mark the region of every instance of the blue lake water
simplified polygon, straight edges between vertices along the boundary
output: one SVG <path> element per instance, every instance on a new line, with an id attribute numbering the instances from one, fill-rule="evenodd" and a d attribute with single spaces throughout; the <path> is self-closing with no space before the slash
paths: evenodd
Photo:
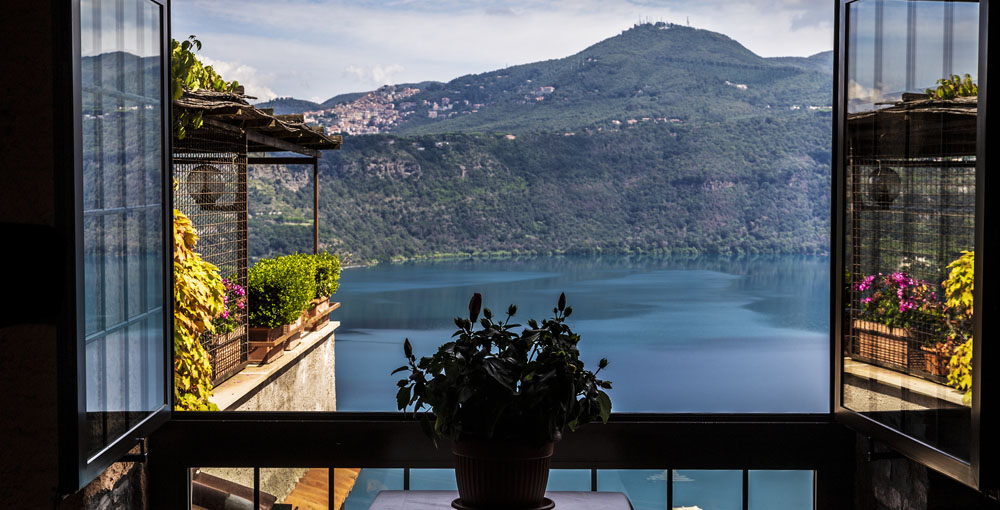
<path id="1" fill-rule="evenodd" d="M 384 265 L 344 270 L 336 300 L 344 304 L 333 316 L 342 323 L 336 334 L 336 369 L 337 409 L 343 411 L 395 411 L 395 379 L 390 370 L 403 364 L 402 341 L 409 337 L 418 356 L 429 355 L 454 332 L 453 317 L 467 314 L 468 300 L 475 291 L 484 294 L 484 306 L 499 312 L 512 303 L 518 306 L 517 322 L 548 317 L 561 291 L 575 311 L 569 322 L 581 336 L 581 354 L 588 365 L 606 356 L 611 364 L 603 374 L 615 384 L 611 394 L 615 412 L 769 412 L 828 412 L 828 375 L 829 259 L 820 257 L 788 256 L 670 258 L 605 256 L 461 261 Z"/>
<path id="2" fill-rule="evenodd" d="M 547 317 L 562 291 L 575 311 L 569 322 L 581 336 L 581 355 L 589 366 L 606 356 L 611 363 L 604 375 L 615 384 L 610 394 L 615 412 L 785 413 L 819 413 L 828 412 L 828 383 L 829 258 L 801 256 L 704 256 L 693 258 L 612 255 L 390 264 L 344 270 L 336 300 L 344 304 L 332 317 L 342 323 L 335 336 L 337 408 L 342 411 L 395 411 L 395 379 L 389 372 L 403 363 L 402 341 L 409 337 L 418 356 L 430 354 L 453 333 L 453 317 L 467 314 L 468 300 L 475 291 L 484 294 L 484 305 L 500 313 L 511 303 L 518 304 L 518 322 Z M 740 472 L 686 471 L 675 477 L 675 505 L 724 510 L 740 508 Z M 754 472 L 750 492 L 751 508 L 790 510 L 810 508 L 812 472 Z M 609 471 L 598 474 L 601 489 L 627 491 L 637 509 L 665 507 L 666 477 L 663 471 Z M 403 487 L 401 470 L 364 470 L 348 502 L 348 510 L 365 509 L 379 489 Z M 426 470 L 412 473 L 413 488 L 454 488 L 453 472 Z M 552 472 L 551 489 L 589 489 L 589 472 Z"/>

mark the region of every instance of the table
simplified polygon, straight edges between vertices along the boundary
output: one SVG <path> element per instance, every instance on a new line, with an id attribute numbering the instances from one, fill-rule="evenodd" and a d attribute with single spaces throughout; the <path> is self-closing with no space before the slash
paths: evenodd
<path id="1" fill-rule="evenodd" d="M 370 510 L 452 510 L 451 501 L 458 497 L 457 491 L 434 491 L 413 490 L 409 491 L 384 491 L 380 492 L 370 507 Z M 545 495 L 556 503 L 555 510 L 633 510 L 632 506 L 625 494 L 619 492 L 549 491 Z"/>

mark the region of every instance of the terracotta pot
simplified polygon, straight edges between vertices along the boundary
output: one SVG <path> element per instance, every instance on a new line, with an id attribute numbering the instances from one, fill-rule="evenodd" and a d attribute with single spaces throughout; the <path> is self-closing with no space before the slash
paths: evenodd
<path id="1" fill-rule="evenodd" d="M 457 484 L 462 506 L 469 508 L 523 510 L 538 508 L 542 505 L 554 446 L 552 442 L 537 446 L 520 443 L 498 441 L 464 440 L 453 443 Z"/>
<path id="2" fill-rule="evenodd" d="M 853 332 L 856 336 L 857 352 L 861 357 L 898 369 L 905 369 L 917 363 L 914 354 L 909 347 L 910 339 L 909 332 L 902 328 L 891 328 L 875 322 L 863 320 L 853 320 Z M 919 356 L 919 350 L 915 353 Z"/>
<path id="3" fill-rule="evenodd" d="M 932 375 L 941 376 L 947 376 L 949 369 L 948 367 L 951 356 L 942 352 L 938 349 L 930 346 L 922 346 L 921 349 L 924 353 L 925 370 Z"/>
<path id="4" fill-rule="evenodd" d="M 328 310 L 330 306 L 330 302 L 329 297 L 325 298 L 319 298 L 313 299 L 310 303 L 310 307 L 306 311 L 306 316 L 309 318 L 315 317 L 323 313 Z"/>

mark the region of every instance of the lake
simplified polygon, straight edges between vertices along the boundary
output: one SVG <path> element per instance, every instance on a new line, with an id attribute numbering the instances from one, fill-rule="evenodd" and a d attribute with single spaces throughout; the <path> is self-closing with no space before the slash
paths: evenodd
<path id="1" fill-rule="evenodd" d="M 615 412 L 784 413 L 824 413 L 829 411 L 829 258 L 804 256 L 725 256 L 673 257 L 606 255 L 441 261 L 382 265 L 344 270 L 335 300 L 344 304 L 332 316 L 341 322 L 335 342 L 337 410 L 344 411 L 395 411 L 396 377 L 389 372 L 404 363 L 402 341 L 409 337 L 418 356 L 429 355 L 454 332 L 453 317 L 467 314 L 468 299 L 477 291 L 484 295 L 484 305 L 499 314 L 512 302 L 518 306 L 517 322 L 548 317 L 561 291 L 574 311 L 568 322 L 581 336 L 580 349 L 585 363 L 592 368 L 602 356 L 611 360 L 602 376 L 615 384 L 610 392 Z M 676 471 L 674 506 L 696 506 L 704 510 L 738 510 L 741 506 L 742 481 L 740 471 Z M 778 510 L 804 510 L 812 507 L 812 473 L 807 471 L 751 471 L 750 507 Z M 665 508 L 666 499 L 665 471 L 600 471 L 598 478 L 600 490 L 626 491 L 637 510 Z M 402 489 L 402 470 L 364 469 L 347 501 L 347 510 L 365 510 L 380 489 Z M 412 489 L 455 489 L 452 470 L 412 470 Z M 551 490 L 590 490 L 590 471 L 554 470 L 549 480 Z"/>
<path id="2" fill-rule="evenodd" d="M 483 293 L 484 305 L 498 314 L 514 302 L 518 307 L 517 322 L 548 317 L 561 291 L 574 311 L 568 322 L 581 335 L 580 354 L 589 367 L 605 356 L 611 363 L 602 376 L 615 384 L 611 394 L 615 412 L 792 413 L 828 413 L 829 359 L 829 258 L 800 256 L 706 256 L 691 258 L 620 256 L 567 257 L 387 264 L 344 270 L 335 300 L 344 304 L 332 316 L 341 323 L 335 343 L 337 409 L 343 411 L 395 411 L 396 377 L 389 372 L 404 363 L 402 344 L 409 337 L 418 357 L 431 354 L 454 333 L 453 317 L 467 314 L 468 301 L 474 292 Z"/>

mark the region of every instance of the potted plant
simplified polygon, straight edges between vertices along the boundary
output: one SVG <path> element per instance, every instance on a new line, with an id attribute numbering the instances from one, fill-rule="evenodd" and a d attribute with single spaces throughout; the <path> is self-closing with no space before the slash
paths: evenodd
<path id="1" fill-rule="evenodd" d="M 857 343 L 856 350 L 860 357 L 895 368 L 907 369 L 914 368 L 924 369 L 924 355 L 920 346 L 934 344 L 947 336 L 944 303 L 939 300 L 937 293 L 928 282 L 916 279 L 904 272 L 895 272 L 887 275 L 881 273 L 867 276 L 852 286 L 860 301 L 860 312 L 852 324 Z"/>
<path id="2" fill-rule="evenodd" d="M 430 413 L 421 413 L 420 420 L 424 431 L 433 438 L 446 438 L 452 440 L 459 494 L 452 506 L 462 509 L 498 508 L 523 510 L 553 507 L 544 495 L 553 448 L 567 427 L 571 430 L 592 421 L 607 422 L 611 409 L 611 400 L 604 390 L 611 389 L 611 383 L 596 376 L 609 362 L 601 360 L 595 373 L 587 370 L 579 357 L 579 337 L 565 322 L 573 310 L 566 305 L 565 294 L 561 295 L 552 317 L 539 324 L 532 319 L 520 333 L 514 331 L 521 325 L 510 323 L 518 308 L 510 304 L 506 319 L 496 322 L 490 309 L 483 309 L 483 318 L 479 320 L 482 298 L 477 292 L 470 301 L 468 318 L 456 317 L 454 340 L 441 345 L 433 356 L 417 359 L 408 338 L 403 344 L 407 365 L 398 368 L 393 373 L 409 371 L 409 376 L 398 381 L 397 405 L 401 411 L 411 407 L 415 412 L 429 407 Z M 481 330 L 473 327 L 478 320 Z"/>
<path id="3" fill-rule="evenodd" d="M 302 258 L 285 256 L 272 259 L 263 259 L 248 270 L 248 322 L 250 327 L 248 360 L 255 362 L 268 362 L 280 356 L 286 342 L 300 331 L 303 323 L 302 314 L 315 292 L 315 284 L 312 266 Z"/>
<path id="4" fill-rule="evenodd" d="M 331 310 L 330 297 L 339 289 L 339 280 L 341 272 L 339 258 L 335 255 L 325 252 L 313 255 L 298 255 L 301 257 L 305 257 L 312 266 L 315 282 L 315 295 L 311 300 L 305 314 L 306 318 L 314 318 Z"/>

